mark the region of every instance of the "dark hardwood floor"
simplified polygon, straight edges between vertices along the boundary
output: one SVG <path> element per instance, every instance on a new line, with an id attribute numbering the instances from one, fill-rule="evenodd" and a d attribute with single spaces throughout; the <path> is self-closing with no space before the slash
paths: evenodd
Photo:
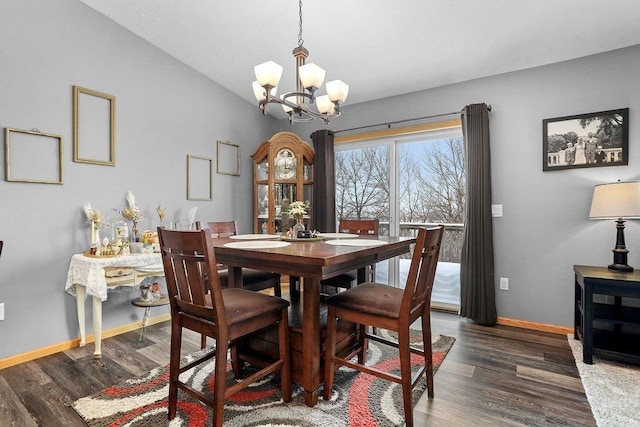
<path id="1" fill-rule="evenodd" d="M 430 400 L 424 395 L 415 407 L 415 426 L 468 426 L 472 425 L 513 426 L 596 426 L 565 336 L 501 326 L 489 328 L 476 325 L 449 313 L 432 312 L 432 332 L 456 337 L 455 343 L 435 376 L 435 398 Z M 142 375 L 155 366 L 168 363 L 169 322 L 149 326 L 145 340 L 140 344 L 137 330 L 103 340 L 103 359 L 93 360 L 93 344 L 49 356 L 0 371 L 0 426 L 82 426 L 86 425 L 71 407 L 73 401 L 130 378 Z M 184 345 L 195 352 L 199 347 L 199 336 L 186 335 Z"/>

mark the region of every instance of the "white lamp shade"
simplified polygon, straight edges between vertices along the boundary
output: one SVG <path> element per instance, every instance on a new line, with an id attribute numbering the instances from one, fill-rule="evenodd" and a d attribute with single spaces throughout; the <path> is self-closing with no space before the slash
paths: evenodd
<path id="1" fill-rule="evenodd" d="M 335 110 L 335 104 L 330 100 L 328 95 L 323 95 L 316 98 L 316 105 L 319 112 L 323 114 L 333 114 Z"/>
<path id="2" fill-rule="evenodd" d="M 252 84 L 254 95 L 258 101 L 264 100 L 266 97 L 266 92 L 264 88 L 260 85 L 258 81 L 254 81 Z M 270 91 L 271 96 L 275 96 L 277 89 L 275 85 Z"/>
<path id="3" fill-rule="evenodd" d="M 283 109 L 285 113 L 288 113 L 292 111 L 294 109 L 285 104 L 281 104 Z M 279 97 L 283 100 L 287 94 L 283 94 Z"/>
<path id="4" fill-rule="evenodd" d="M 312 88 L 320 88 L 324 81 L 326 71 L 322 68 L 313 63 L 309 63 L 299 67 L 299 78 L 302 84 L 305 89 Z"/>
<path id="5" fill-rule="evenodd" d="M 281 78 L 283 70 L 283 67 L 272 61 L 267 61 L 267 62 L 257 65 L 254 68 L 256 79 L 261 86 L 269 85 L 274 87 L 277 86 Z"/>
<path id="6" fill-rule="evenodd" d="M 340 80 L 334 80 L 326 84 L 327 93 L 331 101 L 344 102 L 347 97 L 349 89 L 348 85 Z"/>
<path id="7" fill-rule="evenodd" d="M 595 186 L 592 201 L 589 217 L 591 219 L 615 219 L 619 218 L 630 219 L 640 219 L 640 181 L 632 181 L 630 182 L 619 182 L 607 184 L 600 184 Z"/>

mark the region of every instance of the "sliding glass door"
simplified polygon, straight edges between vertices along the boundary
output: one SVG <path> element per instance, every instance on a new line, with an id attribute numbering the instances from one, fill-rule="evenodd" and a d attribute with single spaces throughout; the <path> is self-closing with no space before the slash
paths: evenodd
<path id="1" fill-rule="evenodd" d="M 377 217 L 380 221 L 380 235 L 414 235 L 417 227 L 445 224 L 446 230 L 440 257 L 436 282 L 432 298 L 433 302 L 455 307 L 459 305 L 459 265 L 462 240 L 465 188 L 463 139 L 459 128 L 445 131 L 434 131 L 409 137 L 340 144 L 336 144 L 336 207 L 338 219 L 343 218 L 364 219 Z M 410 254 L 400 258 L 380 263 L 376 268 L 376 281 L 404 288 L 410 262 Z"/>

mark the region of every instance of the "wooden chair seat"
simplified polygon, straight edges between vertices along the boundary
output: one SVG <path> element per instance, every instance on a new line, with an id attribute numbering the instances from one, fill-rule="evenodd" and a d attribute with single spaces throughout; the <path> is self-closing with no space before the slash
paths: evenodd
<path id="1" fill-rule="evenodd" d="M 333 387 L 335 369 L 342 365 L 400 384 L 402 391 L 406 427 L 413 427 L 412 389 L 426 373 L 427 391 L 430 398 L 434 396 L 432 351 L 430 320 L 430 300 L 444 226 L 429 229 L 419 228 L 406 286 L 402 289 L 375 283 L 364 283 L 329 297 L 325 301 L 328 308 L 326 349 L 324 371 L 324 399 L 329 401 Z M 365 365 L 368 340 L 372 340 L 399 350 L 400 371 L 399 375 Z M 356 347 L 345 357 L 336 356 L 336 340 L 338 325 L 338 319 L 359 324 L 359 340 Z M 410 346 L 409 328 L 417 319 L 421 319 L 424 350 Z M 368 332 L 369 327 L 391 330 L 398 334 L 398 342 Z M 412 377 L 411 370 L 411 353 L 417 354 L 424 359 L 424 363 Z M 352 360 L 357 355 L 357 361 Z"/>
<path id="2" fill-rule="evenodd" d="M 171 309 L 171 342 L 170 347 L 168 420 L 175 419 L 179 389 L 213 408 L 213 426 L 221 427 L 223 423 L 223 409 L 226 398 L 272 373 L 280 373 L 283 401 L 290 402 L 292 396 L 288 314 L 289 302 L 278 297 L 238 288 L 222 288 L 218 275 L 212 240 L 207 231 L 181 231 L 158 228 L 161 250 Z M 240 379 L 241 368 L 235 343 L 238 339 L 275 324 L 278 331 L 278 354 L 276 360 L 263 360 L 259 370 L 246 378 Z M 180 374 L 216 356 L 212 399 L 180 380 Z M 215 339 L 215 349 L 182 366 L 181 348 L 183 327 Z M 227 354 L 230 349 L 236 382 L 230 385 L 226 384 Z"/>

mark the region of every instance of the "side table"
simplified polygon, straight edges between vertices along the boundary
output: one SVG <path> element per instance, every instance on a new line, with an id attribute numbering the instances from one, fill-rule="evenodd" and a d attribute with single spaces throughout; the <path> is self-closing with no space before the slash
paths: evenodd
<path id="1" fill-rule="evenodd" d="M 602 267 L 574 265 L 575 281 L 574 328 L 574 338 L 582 340 L 583 348 L 583 363 L 592 364 L 594 354 L 640 365 L 640 271 L 636 270 L 628 273 L 618 272 Z M 613 296 L 613 303 L 604 302 L 594 302 L 594 295 Z M 628 304 L 623 298 L 633 299 L 633 304 Z"/>

